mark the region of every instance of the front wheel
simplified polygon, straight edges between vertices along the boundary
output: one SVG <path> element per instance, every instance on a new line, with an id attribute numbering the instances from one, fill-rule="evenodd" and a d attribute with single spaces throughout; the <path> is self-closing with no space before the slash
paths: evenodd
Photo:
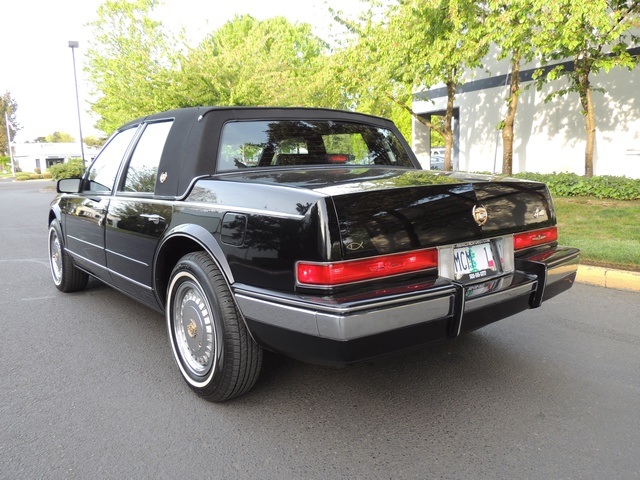
<path id="1" fill-rule="evenodd" d="M 85 288 L 88 282 L 88 274 L 76 268 L 73 260 L 64 248 L 61 229 L 58 220 L 53 220 L 50 224 L 48 238 L 48 248 L 50 269 L 55 286 L 62 292 L 71 292 L 81 290 Z"/>
<path id="2" fill-rule="evenodd" d="M 205 252 L 194 252 L 183 257 L 177 264 L 172 272 L 167 293 L 166 318 L 169 339 L 174 357 L 183 377 L 191 389 L 207 400 L 221 402 L 241 395 L 251 389 L 258 377 L 262 361 L 262 350 L 251 337 L 236 307 L 225 279 L 215 263 Z"/>

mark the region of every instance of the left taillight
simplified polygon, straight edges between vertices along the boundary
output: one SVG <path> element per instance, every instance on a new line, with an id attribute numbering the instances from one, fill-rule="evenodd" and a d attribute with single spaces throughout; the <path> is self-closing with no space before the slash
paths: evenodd
<path id="1" fill-rule="evenodd" d="M 557 227 L 552 227 L 519 233 L 514 235 L 514 250 L 516 251 L 553 242 L 557 241 L 558 237 Z"/>
<path id="2" fill-rule="evenodd" d="M 415 251 L 346 261 L 321 263 L 317 262 L 298 262 L 296 266 L 296 276 L 298 284 L 303 285 L 323 287 L 330 287 L 369 280 L 373 280 L 390 276 L 416 272 L 436 268 L 438 264 L 438 249 L 425 249 Z"/>

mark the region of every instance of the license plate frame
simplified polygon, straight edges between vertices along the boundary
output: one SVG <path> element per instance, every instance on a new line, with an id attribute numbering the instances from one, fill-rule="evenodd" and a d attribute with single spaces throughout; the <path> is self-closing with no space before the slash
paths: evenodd
<path id="1" fill-rule="evenodd" d="M 457 245 L 454 245 L 453 251 L 453 269 L 455 280 L 467 280 L 469 281 L 478 280 L 490 277 L 501 272 L 501 256 L 497 250 L 496 245 L 490 240 L 476 242 Z"/>

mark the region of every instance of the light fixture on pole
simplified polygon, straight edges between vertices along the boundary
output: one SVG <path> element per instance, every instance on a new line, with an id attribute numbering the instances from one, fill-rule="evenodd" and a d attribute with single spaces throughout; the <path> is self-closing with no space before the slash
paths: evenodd
<path id="1" fill-rule="evenodd" d="M 78 123 L 80 139 L 81 155 L 83 167 L 86 167 L 85 162 L 82 131 L 81 122 L 80 107 L 78 90 L 78 86 L 76 70 L 75 53 L 75 48 L 79 47 L 79 41 L 69 41 L 68 44 L 72 51 L 73 66 L 75 87 L 76 99 L 77 107 Z"/>

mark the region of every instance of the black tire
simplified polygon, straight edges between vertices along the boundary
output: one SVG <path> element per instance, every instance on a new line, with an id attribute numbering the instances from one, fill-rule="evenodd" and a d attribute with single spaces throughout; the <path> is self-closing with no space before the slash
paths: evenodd
<path id="1" fill-rule="evenodd" d="M 209 401 L 220 402 L 240 396 L 251 389 L 259 376 L 263 354 L 262 349 L 251 337 L 241 316 L 236 307 L 226 280 L 211 257 L 204 252 L 196 252 L 185 255 L 172 271 L 167 292 L 166 319 L 169 338 L 174 358 L 184 379 L 192 390 Z"/>
<path id="2" fill-rule="evenodd" d="M 50 269 L 55 286 L 61 291 L 67 293 L 82 290 L 86 287 L 89 277 L 87 273 L 80 270 L 76 267 L 73 260 L 65 249 L 61 229 L 58 221 L 54 220 L 50 223 L 48 237 L 48 248 Z"/>

